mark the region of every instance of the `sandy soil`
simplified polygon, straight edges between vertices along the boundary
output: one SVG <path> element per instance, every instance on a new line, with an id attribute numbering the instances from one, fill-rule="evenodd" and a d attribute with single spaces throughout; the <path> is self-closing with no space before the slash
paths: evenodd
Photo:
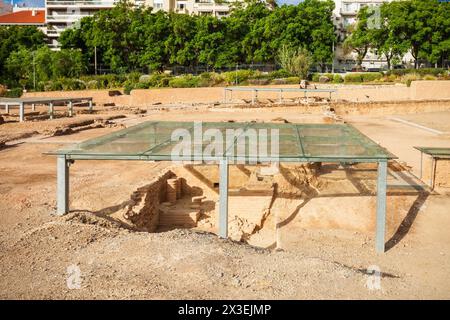
<path id="1" fill-rule="evenodd" d="M 304 228 L 301 213 L 282 229 L 283 251 L 277 251 L 219 239 L 212 234 L 185 229 L 156 233 L 136 232 L 122 228 L 108 217 L 109 209 L 123 205 L 133 191 L 150 180 L 170 163 L 145 163 L 118 161 L 78 161 L 71 168 L 71 213 L 63 217 L 55 217 L 56 160 L 42 153 L 147 120 L 269 121 L 280 118 L 295 122 L 322 122 L 323 114 L 302 114 L 302 109 L 290 107 L 251 110 L 215 109 L 175 109 L 171 111 L 150 110 L 145 114 L 123 111 L 99 110 L 97 114 L 21 123 L 11 122 L 0 125 L 0 135 L 7 138 L 7 147 L 0 150 L 0 298 L 53 298 L 72 299 L 109 298 L 138 299 L 227 298 L 320 299 L 339 298 L 384 299 L 393 298 L 450 299 L 450 278 L 447 273 L 450 267 L 450 236 L 448 232 L 450 197 L 444 193 L 418 194 L 406 215 L 394 229 L 397 241 L 387 253 L 381 255 L 374 252 L 373 234 L 338 228 Z M 389 115 L 359 115 L 345 114 L 344 118 L 370 137 L 389 149 L 416 172 L 419 164 L 419 154 L 412 149 L 412 145 L 449 146 L 450 136 L 438 135 L 389 120 Z M 111 124 L 54 137 L 55 127 L 62 128 L 79 121 L 94 117 L 106 118 L 123 114 L 126 118 L 110 120 Z M 371 278 L 367 268 L 376 265 L 381 271 L 381 290 L 370 290 L 366 285 Z M 80 267 L 81 285 L 79 289 L 68 289 L 72 266 Z M 11 135 L 36 130 L 31 137 L 11 141 Z M 346 208 L 336 205 L 337 214 L 344 216 Z"/>
<path id="2" fill-rule="evenodd" d="M 430 113 L 422 114 L 418 114 L 402 115 L 401 118 L 408 121 L 430 128 L 440 131 L 444 133 L 450 134 L 449 130 L 450 116 L 450 112 L 432 112 Z"/>

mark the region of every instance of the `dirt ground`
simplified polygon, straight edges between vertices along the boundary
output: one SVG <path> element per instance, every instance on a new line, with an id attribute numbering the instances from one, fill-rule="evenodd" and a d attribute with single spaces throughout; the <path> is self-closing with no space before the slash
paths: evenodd
<path id="1" fill-rule="evenodd" d="M 71 214 L 60 217 L 54 215 L 56 204 L 56 159 L 43 153 L 150 120 L 256 121 L 324 122 L 321 108 L 313 112 L 305 107 L 281 107 L 250 109 L 214 108 L 152 108 L 143 110 L 99 107 L 95 114 L 78 114 L 73 118 L 60 117 L 56 119 L 18 123 L 14 117 L 4 116 L 6 123 L 0 125 L 0 136 L 6 145 L 0 150 L 0 299 L 112 299 L 334 299 L 450 299 L 450 232 L 450 197 L 446 188 L 430 194 L 425 187 L 419 192 L 415 190 L 404 203 L 388 207 L 388 217 L 395 217 L 386 238 L 388 250 L 384 255 L 374 253 L 374 233 L 343 225 L 305 224 L 306 218 L 301 209 L 277 231 L 267 228 L 248 244 L 220 239 L 213 233 L 189 229 L 175 229 L 158 233 L 138 232 L 124 228 L 107 214 L 125 205 L 133 191 L 142 186 L 172 163 L 164 162 L 98 161 L 77 161 L 71 168 Z M 450 102 L 439 102 L 426 113 L 407 116 L 407 120 L 439 128 L 444 134 L 437 134 L 389 119 L 393 116 L 406 116 L 392 108 L 387 112 L 342 112 L 339 116 L 399 157 L 398 161 L 411 168 L 411 175 L 401 181 L 408 184 L 418 175 L 420 156 L 414 145 L 450 147 L 450 111 L 441 111 L 449 107 Z M 364 202 L 363 196 L 346 201 L 332 198 L 317 199 L 316 208 L 332 208 L 340 219 L 349 219 L 349 202 Z M 411 186 L 395 186 L 398 175 L 391 165 L 388 180 L 393 187 L 387 203 L 395 203 L 395 190 L 412 190 Z M 371 269 L 381 271 L 380 286 L 369 286 L 374 280 Z M 75 269 L 80 271 L 79 289 L 69 285 L 73 279 Z M 274 239 L 282 240 L 277 251 L 268 244 Z M 373 208 L 368 207 L 361 214 L 373 215 Z"/>

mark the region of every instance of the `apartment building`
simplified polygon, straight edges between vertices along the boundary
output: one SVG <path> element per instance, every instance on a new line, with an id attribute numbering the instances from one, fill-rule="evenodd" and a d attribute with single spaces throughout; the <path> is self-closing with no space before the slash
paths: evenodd
<path id="1" fill-rule="evenodd" d="M 46 0 L 46 16 L 47 28 L 46 33 L 49 40 L 49 46 L 54 49 L 58 48 L 58 39 L 62 31 L 78 22 L 81 18 L 91 15 L 100 10 L 109 9 L 113 7 L 119 0 Z M 163 10 L 167 12 L 173 12 L 198 15 L 212 15 L 220 18 L 228 15 L 231 7 L 231 3 L 242 0 L 146 0 L 131 0 L 137 6 L 145 6 L 152 7 L 154 11 Z"/>
<path id="2" fill-rule="evenodd" d="M 46 34 L 49 40 L 49 44 L 50 48 L 54 49 L 58 48 L 58 39 L 62 31 L 80 21 L 83 17 L 91 15 L 100 10 L 112 8 L 117 1 L 115 0 L 46 0 L 46 19 L 47 27 Z"/>
<path id="3" fill-rule="evenodd" d="M 335 8 L 333 14 L 333 18 L 340 44 L 348 34 L 348 27 L 356 22 L 358 12 L 361 8 L 368 7 L 373 7 L 375 8 L 380 6 L 385 2 L 390 2 L 394 0 L 334 0 L 335 4 Z M 355 54 L 345 54 L 341 45 L 338 45 L 335 50 L 335 55 L 334 68 L 340 70 L 351 70 L 355 65 Z M 362 64 L 363 67 L 367 69 L 372 69 L 385 68 L 387 65 L 385 58 L 382 56 L 378 56 L 375 51 L 369 50 Z M 408 64 L 413 63 L 413 58 L 409 52 L 402 59 L 403 63 Z"/>

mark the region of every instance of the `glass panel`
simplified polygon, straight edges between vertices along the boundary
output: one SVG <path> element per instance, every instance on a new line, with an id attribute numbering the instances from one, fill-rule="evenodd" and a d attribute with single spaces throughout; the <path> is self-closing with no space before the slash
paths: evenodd
<path id="1" fill-rule="evenodd" d="M 172 149 L 183 139 L 189 139 L 189 144 L 190 155 L 198 157 L 206 153 L 214 159 L 220 159 L 226 155 L 229 159 L 253 158 L 259 156 L 268 159 L 278 160 L 303 161 L 318 157 L 317 161 L 339 161 L 339 159 L 386 159 L 396 157 L 351 126 L 346 124 L 312 124 L 268 123 L 208 122 L 154 122 L 150 121 L 97 138 L 86 141 L 67 149 L 59 150 L 55 154 L 67 154 L 73 156 L 86 156 L 93 159 L 107 156 L 112 159 L 125 157 L 133 159 L 171 160 Z M 278 138 L 278 154 L 272 150 L 272 139 Z M 220 145 L 216 148 L 211 145 L 217 138 Z"/>
<path id="2" fill-rule="evenodd" d="M 450 148 L 441 148 L 423 147 L 414 147 L 418 150 L 430 155 L 437 156 L 450 156 Z"/>

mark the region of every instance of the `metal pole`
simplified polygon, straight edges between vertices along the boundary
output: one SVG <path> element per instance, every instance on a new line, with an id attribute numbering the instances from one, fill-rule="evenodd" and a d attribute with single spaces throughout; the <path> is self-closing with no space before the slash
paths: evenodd
<path id="1" fill-rule="evenodd" d="M 220 172 L 219 195 L 219 237 L 224 238 L 228 238 L 228 177 L 228 172 L 229 168 L 227 159 L 221 159 L 219 167 Z"/>
<path id="2" fill-rule="evenodd" d="M 420 166 L 420 178 L 422 181 L 423 173 L 423 152 L 421 151 Z"/>
<path id="3" fill-rule="evenodd" d="M 50 102 L 49 105 L 49 115 L 50 119 L 53 119 L 54 115 L 54 109 L 53 102 Z"/>
<path id="4" fill-rule="evenodd" d="M 58 155 L 57 160 L 57 215 L 63 215 L 69 212 L 69 163 L 65 155 Z"/>
<path id="5" fill-rule="evenodd" d="M 94 48 L 94 59 L 95 71 L 95 75 L 97 75 L 97 49 L 95 45 Z"/>
<path id="6" fill-rule="evenodd" d="M 34 112 L 36 110 L 35 105 L 33 102 L 32 107 L 32 111 Z"/>
<path id="7" fill-rule="evenodd" d="M 379 253 L 385 253 L 385 239 L 386 217 L 386 200 L 387 178 L 387 161 L 379 161 L 378 164 L 377 194 L 377 201 L 376 224 L 376 251 Z"/>
<path id="8" fill-rule="evenodd" d="M 24 103 L 22 103 L 24 102 L 20 103 L 19 108 L 19 121 L 22 122 L 24 121 Z"/>
<path id="9" fill-rule="evenodd" d="M 9 113 L 9 104 L 5 104 L 5 111 L 8 115 Z"/>
<path id="10" fill-rule="evenodd" d="M 89 100 L 89 112 L 92 113 L 93 109 L 93 105 L 92 100 L 93 99 Z"/>
<path id="11" fill-rule="evenodd" d="M 35 60 L 35 51 L 33 51 L 33 86 L 35 92 L 36 90 L 36 75 Z"/>
<path id="12" fill-rule="evenodd" d="M 437 160 L 432 156 L 431 173 L 430 180 L 430 184 L 431 190 L 434 190 L 435 179 L 436 169 L 436 162 Z"/>
<path id="13" fill-rule="evenodd" d="M 69 104 L 69 117 L 72 117 L 73 115 L 73 103 L 70 99 Z"/>

